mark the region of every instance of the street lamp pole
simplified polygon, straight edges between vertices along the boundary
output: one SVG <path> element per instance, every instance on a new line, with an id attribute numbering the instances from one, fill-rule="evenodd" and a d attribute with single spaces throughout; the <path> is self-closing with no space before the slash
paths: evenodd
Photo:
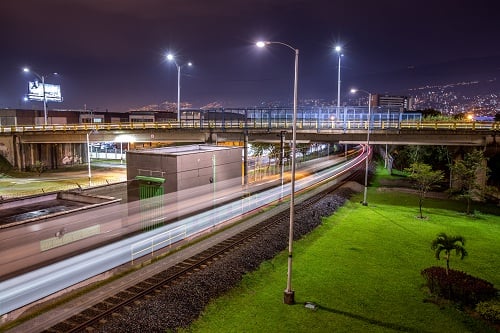
<path id="1" fill-rule="evenodd" d="M 369 164 L 370 148 L 369 144 L 370 142 L 370 135 L 371 113 L 371 103 L 372 95 L 371 93 L 364 90 L 354 89 L 351 90 L 352 93 L 356 93 L 357 91 L 361 91 L 367 94 L 368 94 L 368 118 L 367 129 L 366 148 L 368 153 L 365 160 L 365 176 L 364 193 L 362 205 L 366 206 L 368 205 L 367 200 L 368 177 Z"/>
<path id="2" fill-rule="evenodd" d="M 86 134 L 87 148 L 87 153 L 88 171 L 88 177 L 89 187 L 93 186 L 92 185 L 91 180 L 92 175 L 91 174 L 91 153 L 89 135 L 90 137 L 91 132 L 87 132 Z"/>
<path id="3" fill-rule="evenodd" d="M 44 124 L 47 125 L 48 123 L 47 106 L 46 98 L 45 83 L 45 76 L 41 76 L 42 82 L 43 101 L 44 113 Z"/>
<path id="4" fill-rule="evenodd" d="M 90 187 L 92 186 L 92 182 L 91 163 L 91 157 L 92 149 L 90 143 L 90 135 L 98 133 L 98 131 L 96 127 L 94 125 L 94 128 L 90 130 L 90 131 L 86 133 L 87 153 L 88 174 L 88 178 L 89 186 Z"/>
<path id="5" fill-rule="evenodd" d="M 26 67 L 22 69 L 25 72 L 30 72 L 34 74 L 42 83 L 43 102 L 44 114 L 44 125 L 46 125 L 48 124 L 47 105 L 46 93 L 45 84 L 45 76 L 43 75 L 41 75 L 36 72 L 30 70 L 30 69 Z M 58 73 L 54 73 L 52 74 L 56 74 Z"/>
<path id="6" fill-rule="evenodd" d="M 293 109 L 292 132 L 292 136 L 291 177 L 290 211 L 289 228 L 288 261 L 287 284 L 286 290 L 284 292 L 284 303 L 290 305 L 295 304 L 294 295 L 294 291 L 292 288 L 292 265 L 293 243 L 293 227 L 295 212 L 294 213 L 295 190 L 295 176 L 296 138 L 297 113 L 298 95 L 298 66 L 299 50 L 285 43 L 281 42 L 260 41 L 255 44 L 261 48 L 271 44 L 279 44 L 287 47 L 294 51 L 295 55 L 294 76 L 294 94 Z"/>
<path id="7" fill-rule="evenodd" d="M 180 122 L 180 92 L 181 86 L 180 82 L 181 76 L 181 69 L 182 65 L 179 65 L 175 60 L 175 59 L 174 55 L 170 54 L 167 55 L 167 60 L 172 61 L 173 61 L 176 66 L 177 70 L 177 121 Z M 192 66 L 192 62 L 189 62 L 185 65 L 189 66 Z"/>
<path id="8" fill-rule="evenodd" d="M 338 78 L 337 97 L 337 112 L 339 112 L 340 106 L 340 96 L 341 78 L 340 72 L 341 64 L 341 57 L 344 55 L 340 53 L 342 49 L 341 46 L 336 46 L 335 49 L 338 55 Z"/>
<path id="9" fill-rule="evenodd" d="M 180 83 L 181 73 L 181 66 L 177 65 L 177 63 L 176 62 L 177 72 L 177 87 L 178 85 L 177 94 L 177 121 L 180 122 L 180 91 L 181 87 Z"/>

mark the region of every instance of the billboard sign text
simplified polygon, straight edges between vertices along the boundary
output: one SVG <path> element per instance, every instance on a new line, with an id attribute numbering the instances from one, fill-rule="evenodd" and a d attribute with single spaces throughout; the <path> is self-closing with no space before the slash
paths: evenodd
<path id="1" fill-rule="evenodd" d="M 50 84 L 45 83 L 44 86 L 41 82 L 35 81 L 29 83 L 28 90 L 28 94 L 27 96 L 30 101 L 43 101 L 44 99 L 43 95 L 44 87 L 45 85 L 45 100 L 48 102 L 62 102 L 62 98 L 61 94 L 60 85 L 56 85 Z"/>

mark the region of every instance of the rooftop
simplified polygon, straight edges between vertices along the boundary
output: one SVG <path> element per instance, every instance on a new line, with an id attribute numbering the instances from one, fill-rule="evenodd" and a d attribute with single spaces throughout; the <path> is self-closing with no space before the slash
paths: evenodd
<path id="1" fill-rule="evenodd" d="M 203 144 L 194 144 L 196 145 L 177 146 L 173 147 L 151 148 L 153 149 L 135 150 L 127 153 L 148 154 L 175 155 L 182 155 L 193 154 L 203 152 L 219 151 L 224 150 L 234 149 L 240 147 L 234 147 L 222 146 Z"/>

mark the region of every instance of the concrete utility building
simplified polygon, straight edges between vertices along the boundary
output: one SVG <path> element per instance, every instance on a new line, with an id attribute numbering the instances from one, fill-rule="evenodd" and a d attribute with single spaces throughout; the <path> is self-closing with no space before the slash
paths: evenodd
<path id="1" fill-rule="evenodd" d="M 242 147 L 232 147 L 200 144 L 194 145 L 127 151 L 128 202 L 143 199 L 163 194 L 176 192 L 191 188 L 204 186 L 232 179 L 242 179 Z"/>

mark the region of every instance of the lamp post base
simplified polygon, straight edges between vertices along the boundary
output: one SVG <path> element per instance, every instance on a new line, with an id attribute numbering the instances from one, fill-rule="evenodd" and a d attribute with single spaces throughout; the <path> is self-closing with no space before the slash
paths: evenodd
<path id="1" fill-rule="evenodd" d="M 284 304 L 291 305 L 295 304 L 294 296 L 294 292 L 292 289 L 291 291 L 285 290 L 284 293 Z"/>

